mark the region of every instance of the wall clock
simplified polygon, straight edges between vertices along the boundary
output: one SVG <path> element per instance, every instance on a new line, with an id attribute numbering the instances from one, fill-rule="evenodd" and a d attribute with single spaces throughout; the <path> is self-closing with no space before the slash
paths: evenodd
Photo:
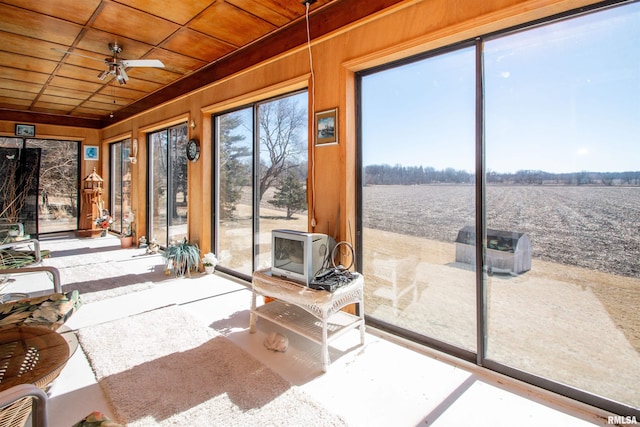
<path id="1" fill-rule="evenodd" d="M 186 152 L 188 160 L 193 162 L 197 161 L 200 155 L 200 145 L 198 140 L 196 139 L 192 139 L 187 142 Z"/>

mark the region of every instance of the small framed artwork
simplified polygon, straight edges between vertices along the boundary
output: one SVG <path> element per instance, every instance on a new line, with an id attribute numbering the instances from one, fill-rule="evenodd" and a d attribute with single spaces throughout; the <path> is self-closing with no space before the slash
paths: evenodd
<path id="1" fill-rule="evenodd" d="M 99 160 L 99 147 L 97 146 L 84 146 L 84 160 L 95 161 Z"/>
<path id="2" fill-rule="evenodd" d="M 34 137 L 35 135 L 35 125 L 21 124 L 16 124 L 15 127 L 15 135 L 21 137 Z"/>
<path id="3" fill-rule="evenodd" d="M 338 108 L 316 113 L 316 145 L 319 145 L 338 144 L 338 119 L 337 121 Z"/>

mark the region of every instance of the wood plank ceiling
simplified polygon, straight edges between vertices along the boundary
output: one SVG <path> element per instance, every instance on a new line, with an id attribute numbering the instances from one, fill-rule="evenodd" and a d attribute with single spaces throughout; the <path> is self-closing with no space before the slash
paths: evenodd
<path id="1" fill-rule="evenodd" d="M 154 0 L 45 0 L 0 0 L 0 119 L 7 120 L 100 128 L 192 90 L 305 42 L 306 38 L 305 5 L 299 0 L 196 0 L 176 1 Z M 401 0 L 318 0 L 309 7 L 313 38 L 319 36 L 396 3 Z M 122 47 L 119 60 L 158 59 L 164 63 L 164 68 L 125 68 L 129 79 L 125 84 L 119 84 L 111 73 L 102 81 L 97 76 L 109 68 L 104 59 L 111 56 L 109 43 L 116 43 Z"/>

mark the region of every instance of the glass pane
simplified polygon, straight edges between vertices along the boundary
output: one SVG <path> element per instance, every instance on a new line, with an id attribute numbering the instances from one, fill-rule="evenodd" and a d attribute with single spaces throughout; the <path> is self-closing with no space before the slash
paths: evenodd
<path id="1" fill-rule="evenodd" d="M 38 233 L 46 233 L 76 230 L 78 222 L 78 141 L 29 139 L 26 141 L 27 147 L 41 148 L 39 185 L 38 196 Z M 0 138 L 0 146 L 11 148 L 22 147 L 22 139 L 16 138 Z"/>
<path id="2" fill-rule="evenodd" d="M 111 214 L 113 219 L 113 223 L 111 227 L 111 230 L 118 233 L 122 232 L 122 155 L 122 143 L 115 143 L 110 145 L 111 151 L 111 161 L 112 169 L 111 173 L 112 181 Z"/>
<path id="3" fill-rule="evenodd" d="M 186 124 L 178 127 L 170 129 L 169 135 L 172 149 L 170 155 L 171 162 L 170 181 L 170 193 L 168 201 L 169 211 L 169 226 L 168 230 L 169 234 L 169 241 L 178 241 L 188 237 L 187 217 L 188 205 L 187 201 L 188 177 L 188 160 L 186 156 L 187 130 Z"/>
<path id="4" fill-rule="evenodd" d="M 467 227 L 475 227 L 474 171 L 475 167 L 475 54 L 473 49 L 467 48 L 362 77 L 362 83 L 363 237 L 363 272 L 368 281 L 365 291 L 365 308 L 368 315 L 413 332 L 473 351 L 476 347 L 476 283 L 473 263 L 474 239 L 457 242 L 459 233 Z"/>
<path id="5" fill-rule="evenodd" d="M 26 143 L 24 148 L 21 140 L 16 145 L 7 140 L 9 147 L 0 148 L 0 206 L 0 222 L 2 237 L 11 240 L 15 238 L 32 237 L 37 238 L 38 234 L 39 180 L 39 172 L 41 151 L 39 148 L 29 147 Z"/>
<path id="6" fill-rule="evenodd" d="M 252 272 L 253 212 L 253 195 L 252 191 L 253 173 L 253 115 L 252 108 L 245 109 L 225 114 L 216 117 L 216 138 L 219 151 L 217 197 L 218 206 L 217 213 L 218 220 L 217 233 L 218 257 L 220 265 L 250 276 Z"/>
<path id="7" fill-rule="evenodd" d="M 111 173 L 111 197 L 112 203 L 111 214 L 114 220 L 111 230 L 115 232 L 124 234 L 128 232 L 130 227 L 132 232 L 135 232 L 135 213 L 134 216 L 134 223 L 129 224 L 124 221 L 131 209 L 131 165 L 129 157 L 131 142 L 130 138 L 120 142 L 111 144 L 110 149 L 112 170 Z"/>
<path id="8" fill-rule="evenodd" d="M 259 226 L 256 260 L 256 268 L 261 269 L 271 267 L 271 230 L 284 228 L 304 231 L 308 230 L 307 195 L 308 111 L 308 101 L 307 92 L 304 92 L 258 105 L 260 165 L 257 208 L 259 215 Z"/>
<path id="9" fill-rule="evenodd" d="M 168 140 L 168 135 L 166 130 L 150 134 L 149 138 L 150 186 L 150 196 L 149 203 L 150 215 L 149 236 L 150 240 L 155 239 L 159 245 L 164 246 L 168 245 L 167 236 L 167 222 L 168 168 L 167 164 L 168 158 L 167 148 Z"/>
<path id="10" fill-rule="evenodd" d="M 632 406 L 640 408 L 640 312 L 637 307 L 640 300 L 640 245 L 637 220 L 640 216 L 640 89 L 638 78 L 640 74 L 640 4 L 636 3 L 506 36 L 486 43 L 486 163 L 487 167 L 486 218 L 488 228 L 509 233 L 508 243 L 488 234 L 487 263 L 492 276 L 488 277 L 488 347 L 486 357 L 528 372 Z"/>
<path id="11" fill-rule="evenodd" d="M 128 213 L 132 210 L 132 195 L 131 191 L 132 185 L 132 171 L 131 162 L 129 158 L 131 151 L 131 139 L 127 139 L 122 142 L 122 149 L 120 175 L 121 176 L 120 199 L 121 212 L 123 216 L 121 221 L 123 225 L 121 232 L 125 235 L 130 227 L 131 229 L 131 233 L 135 233 L 136 229 L 135 230 L 136 212 L 133 216 L 133 222 L 128 225 L 122 221 L 127 217 Z"/>

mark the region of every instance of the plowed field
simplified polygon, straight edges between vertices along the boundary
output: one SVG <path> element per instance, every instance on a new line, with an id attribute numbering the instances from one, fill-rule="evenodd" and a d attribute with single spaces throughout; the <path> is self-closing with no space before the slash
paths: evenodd
<path id="1" fill-rule="evenodd" d="M 531 241 L 533 258 L 568 265 L 582 267 L 623 276 L 640 278 L 640 188 L 541 186 L 488 186 L 486 197 L 486 223 L 488 228 L 526 233 Z M 365 227 L 452 243 L 463 226 L 474 224 L 475 201 L 473 187 L 467 186 L 431 185 L 427 186 L 373 186 L 364 188 L 364 217 Z"/>

